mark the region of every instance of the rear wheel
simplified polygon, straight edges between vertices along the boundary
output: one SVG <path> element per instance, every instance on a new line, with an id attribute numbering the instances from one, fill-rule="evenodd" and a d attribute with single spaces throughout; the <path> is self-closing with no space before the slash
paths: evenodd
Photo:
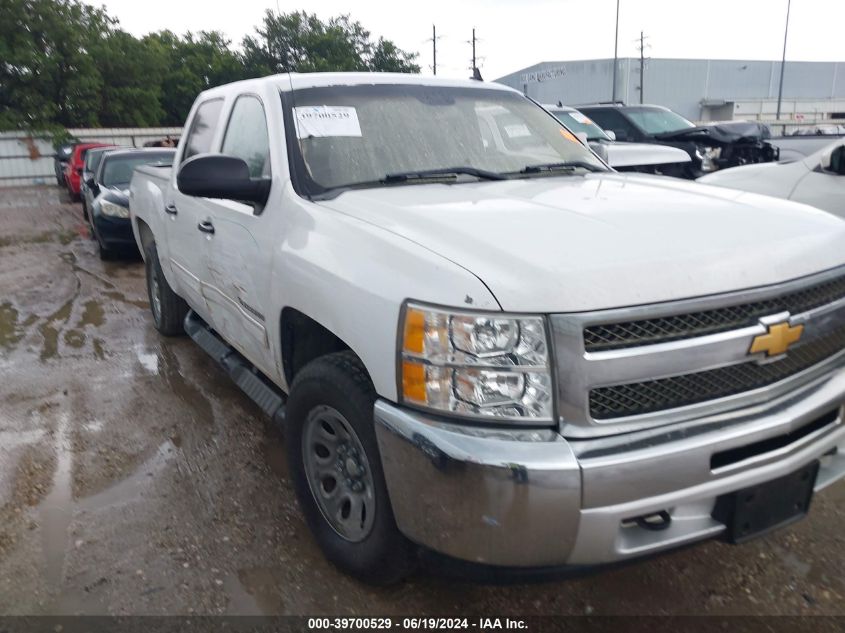
<path id="1" fill-rule="evenodd" d="M 166 336 L 176 336 L 184 333 L 184 320 L 189 308 L 186 302 L 174 292 L 168 283 L 162 271 L 155 243 L 151 243 L 146 250 L 146 276 L 149 301 L 155 327 L 162 334 Z"/>
<path id="2" fill-rule="evenodd" d="M 414 549 L 396 527 L 383 473 L 374 429 L 373 410 L 375 391 L 360 361 L 352 352 L 347 351 L 328 355 L 313 361 L 300 371 L 293 383 L 287 409 L 285 439 L 292 480 L 307 522 L 326 557 L 343 571 L 373 584 L 392 584 L 410 574 L 414 567 Z"/>
<path id="3" fill-rule="evenodd" d="M 103 244 L 98 238 L 97 241 L 99 258 L 104 261 L 109 261 L 115 259 L 115 251 L 103 245 Z"/>

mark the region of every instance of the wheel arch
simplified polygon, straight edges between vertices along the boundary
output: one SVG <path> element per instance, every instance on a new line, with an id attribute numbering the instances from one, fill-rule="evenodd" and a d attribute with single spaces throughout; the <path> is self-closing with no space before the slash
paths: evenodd
<path id="1" fill-rule="evenodd" d="M 361 363 L 367 373 L 368 378 L 372 381 L 362 357 L 344 340 L 310 316 L 293 307 L 285 306 L 280 315 L 280 346 L 284 379 L 288 386 L 292 385 L 295 375 L 310 362 L 323 356 L 342 351 L 351 351 Z"/>

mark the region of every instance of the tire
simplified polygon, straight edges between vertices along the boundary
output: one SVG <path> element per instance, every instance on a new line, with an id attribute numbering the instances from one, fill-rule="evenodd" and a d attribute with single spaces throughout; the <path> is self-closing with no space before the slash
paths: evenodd
<path id="1" fill-rule="evenodd" d="M 346 573 L 371 584 L 384 585 L 396 583 L 412 573 L 415 566 L 415 550 L 397 528 L 388 495 L 375 433 L 373 410 L 376 395 L 372 384 L 361 362 L 352 352 L 344 351 L 321 357 L 311 362 L 298 373 L 292 385 L 285 420 L 285 441 L 291 477 L 306 521 L 327 559 Z M 355 506 L 350 504 L 350 519 L 341 519 L 345 502 L 338 502 L 349 495 L 358 495 L 369 512 L 364 520 L 355 515 Z M 324 422 L 338 429 L 345 423 L 352 432 L 346 439 L 339 432 L 334 440 L 329 439 Z M 350 468 L 356 468 L 360 477 L 348 486 Z M 320 442 L 329 456 L 318 457 Z M 321 479 L 308 473 L 322 467 Z M 332 504 L 341 509 L 339 513 L 326 510 Z M 360 491 L 354 492 L 350 486 L 362 486 Z M 335 486 L 325 486 L 335 477 Z M 344 449 L 342 443 L 348 439 L 350 445 Z M 334 526 L 329 516 L 336 516 Z M 325 501 L 316 500 L 319 494 Z"/>
<path id="2" fill-rule="evenodd" d="M 190 308 L 185 301 L 175 293 L 169 285 L 162 271 L 155 244 L 153 243 L 147 247 L 145 264 L 148 295 L 155 328 L 162 334 L 166 336 L 176 336 L 184 333 L 184 320 Z"/>
<path id="3" fill-rule="evenodd" d="M 115 251 L 106 247 L 97 239 L 98 252 L 99 258 L 103 261 L 110 261 L 114 260 L 116 256 Z"/>

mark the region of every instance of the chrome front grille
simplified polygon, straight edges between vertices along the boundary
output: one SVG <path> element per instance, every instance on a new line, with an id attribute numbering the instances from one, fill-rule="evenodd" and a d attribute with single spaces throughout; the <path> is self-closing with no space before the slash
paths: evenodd
<path id="1" fill-rule="evenodd" d="M 639 415 L 694 404 L 753 390 L 778 382 L 802 371 L 832 356 L 845 348 L 845 326 L 828 335 L 790 351 L 785 358 L 766 364 L 750 362 L 655 380 L 597 388 L 590 391 L 589 401 L 591 416 L 600 419 L 610 419 L 624 416 Z"/>
<path id="2" fill-rule="evenodd" d="M 826 281 L 780 296 L 753 302 L 682 314 L 623 322 L 594 325 L 584 328 L 584 345 L 586 351 L 598 351 L 673 341 L 726 331 L 752 325 L 762 317 L 783 312 L 798 314 L 828 304 L 845 297 L 845 276 Z"/>
<path id="3" fill-rule="evenodd" d="M 607 435 L 707 417 L 788 396 L 845 368 L 845 266 L 819 274 L 777 285 L 707 297 L 613 310 L 553 315 L 551 321 L 557 370 L 557 404 L 563 435 L 574 438 Z M 750 353 L 754 338 L 770 334 L 769 328 L 782 323 L 804 326 L 801 338 L 779 357 L 769 358 L 763 353 Z"/>

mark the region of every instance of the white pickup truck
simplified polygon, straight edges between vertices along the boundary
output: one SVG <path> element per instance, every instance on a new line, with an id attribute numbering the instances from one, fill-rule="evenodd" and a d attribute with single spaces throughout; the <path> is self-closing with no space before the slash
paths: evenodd
<path id="1" fill-rule="evenodd" d="M 327 557 L 349 573 L 373 582 L 393 582 L 412 571 L 420 552 L 433 551 L 492 571 L 612 563 L 717 536 L 737 543 L 804 516 L 814 493 L 845 475 L 845 221 L 796 203 L 748 194 L 739 203 L 730 190 L 645 175 L 621 175 L 610 169 L 545 110 L 503 85 L 394 74 L 293 74 L 246 81 L 208 90 L 196 98 L 171 168 L 139 167 L 131 183 L 131 219 L 146 266 L 151 309 L 156 328 L 164 335 L 187 333 L 217 360 L 243 390 L 284 426 L 291 474 L 306 520 Z"/>

